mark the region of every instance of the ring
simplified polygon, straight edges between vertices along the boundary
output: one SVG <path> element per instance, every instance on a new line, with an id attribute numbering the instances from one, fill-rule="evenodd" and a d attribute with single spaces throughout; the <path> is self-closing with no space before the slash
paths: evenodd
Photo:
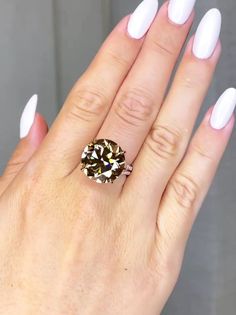
<path id="1" fill-rule="evenodd" d="M 133 169 L 133 165 L 127 165 L 125 159 L 125 153 L 119 145 L 113 141 L 106 139 L 98 139 L 100 140 L 95 140 L 87 145 L 84 150 L 82 154 L 81 162 L 82 166 L 81 170 L 88 178 L 93 180 L 101 184 L 112 183 L 122 175 L 128 176 L 132 173 Z"/>

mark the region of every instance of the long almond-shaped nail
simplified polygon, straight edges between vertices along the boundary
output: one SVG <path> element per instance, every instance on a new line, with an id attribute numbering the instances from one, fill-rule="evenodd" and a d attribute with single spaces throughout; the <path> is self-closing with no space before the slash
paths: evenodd
<path id="1" fill-rule="evenodd" d="M 170 20 L 175 23 L 181 25 L 185 23 L 187 21 L 191 14 L 193 10 L 196 0 L 170 0 L 168 10 L 168 15 Z"/>
<path id="2" fill-rule="evenodd" d="M 210 123 L 212 127 L 213 128 L 218 130 L 222 129 L 227 126 L 232 116 L 236 106 L 236 89 L 234 88 L 229 88 L 223 93 L 217 102 L 213 110 L 211 117 Z"/>
<path id="3" fill-rule="evenodd" d="M 141 39 L 146 33 L 149 29 L 155 17 L 158 10 L 158 0 L 143 0 L 139 5 L 133 13 L 130 18 L 128 25 L 128 32 L 131 37 L 137 39 Z"/>
<path id="4" fill-rule="evenodd" d="M 32 126 L 34 122 L 36 111 L 37 106 L 38 102 L 38 96 L 34 94 L 28 102 L 23 111 L 20 122 L 20 137 L 21 139 L 27 137 Z"/>
<path id="5" fill-rule="evenodd" d="M 201 21 L 198 27 L 197 31 L 195 35 L 193 47 L 193 52 L 196 57 L 200 59 L 207 59 L 211 57 L 216 47 L 220 34 L 222 21 L 222 17 L 220 12 L 219 10 L 214 8 L 214 9 L 209 10 L 205 15 Z"/>

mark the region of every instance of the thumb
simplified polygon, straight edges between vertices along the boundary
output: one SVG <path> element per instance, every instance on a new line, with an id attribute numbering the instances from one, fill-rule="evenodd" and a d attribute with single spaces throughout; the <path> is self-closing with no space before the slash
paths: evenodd
<path id="1" fill-rule="evenodd" d="M 0 194 L 5 190 L 19 172 L 30 159 L 37 150 L 45 137 L 48 131 L 48 127 L 46 122 L 42 115 L 36 113 L 37 100 L 35 97 L 32 104 L 32 98 L 26 106 L 21 119 L 21 128 L 20 133 L 22 138 L 19 142 L 8 163 L 0 180 Z M 27 132 L 27 124 L 29 129 Z M 29 117 L 23 117 L 27 115 Z"/>

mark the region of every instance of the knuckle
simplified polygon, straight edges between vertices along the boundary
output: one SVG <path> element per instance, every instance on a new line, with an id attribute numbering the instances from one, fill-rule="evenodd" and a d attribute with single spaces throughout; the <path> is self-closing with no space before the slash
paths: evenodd
<path id="1" fill-rule="evenodd" d="M 189 90 L 192 90 L 197 88 L 204 84 L 205 82 L 204 78 L 200 78 L 198 75 L 197 77 L 195 72 L 195 74 L 188 73 L 187 75 L 183 75 L 183 76 L 179 78 L 178 82 L 180 86 Z"/>
<path id="2" fill-rule="evenodd" d="M 209 83 L 213 71 L 212 66 L 209 66 L 209 63 L 201 64 L 203 63 L 200 64 L 194 60 L 194 61 L 187 58 L 184 65 L 182 72 L 179 73 L 177 77 L 178 84 L 183 87 L 190 90 L 198 88 L 205 88 Z"/>
<path id="3" fill-rule="evenodd" d="M 190 90 L 194 88 L 195 84 L 195 83 L 192 77 L 188 76 L 183 76 L 179 81 L 180 85 L 187 89 L 191 89 Z"/>
<path id="4" fill-rule="evenodd" d="M 107 55 L 105 56 L 106 62 L 108 62 L 113 65 L 124 67 L 126 70 L 128 66 L 129 68 L 130 66 L 130 62 L 127 57 L 127 54 L 117 54 L 117 52 L 113 52 L 112 50 L 108 51 L 107 50 Z"/>
<path id="5" fill-rule="evenodd" d="M 100 92 L 92 89 L 84 88 L 86 89 L 81 89 L 73 92 L 69 97 L 68 101 L 70 105 L 69 113 L 70 119 L 72 116 L 72 119 L 88 121 L 88 122 L 92 121 L 104 113 L 106 109 L 107 103 L 106 97 Z"/>
<path id="6" fill-rule="evenodd" d="M 149 96 L 147 92 L 141 89 L 135 89 L 124 94 L 120 99 L 115 106 L 115 112 L 118 117 L 126 124 L 137 126 L 141 125 L 149 120 L 153 113 L 154 106 L 154 102 L 151 96 Z"/>
<path id="7" fill-rule="evenodd" d="M 205 148 L 200 146 L 196 144 L 192 144 L 189 149 L 189 151 L 194 153 L 198 155 L 198 157 L 199 157 L 204 160 L 207 161 L 209 161 L 212 165 L 212 163 L 214 164 L 215 163 L 215 159 L 213 154 L 210 154 L 209 147 L 207 148 L 206 146 Z"/>
<path id="8" fill-rule="evenodd" d="M 6 176 L 12 176 L 14 175 L 22 169 L 26 162 L 27 161 L 21 160 L 11 160 L 13 161 L 9 161 L 7 165 L 5 173 L 8 175 Z"/>
<path id="9" fill-rule="evenodd" d="M 156 155 L 160 158 L 165 160 L 170 158 L 174 156 L 178 153 L 179 148 L 182 138 L 181 134 L 176 130 L 171 129 L 168 127 L 159 125 L 154 127 L 153 127 L 148 138 L 147 139 L 147 144 L 150 150 Z"/>
<path id="10" fill-rule="evenodd" d="M 199 191 L 199 188 L 196 182 L 190 176 L 182 174 L 177 174 L 170 183 L 170 188 L 171 186 L 173 190 L 175 195 L 175 198 L 177 202 L 182 208 L 190 210 L 195 208 L 195 203 L 196 203 Z"/>
<path id="11" fill-rule="evenodd" d="M 171 57 L 175 56 L 176 52 L 175 54 L 177 48 L 176 47 L 175 38 L 174 40 L 172 36 L 161 36 L 157 37 L 159 38 L 153 37 L 150 38 L 149 47 L 150 48 L 159 53 L 162 55 Z"/>

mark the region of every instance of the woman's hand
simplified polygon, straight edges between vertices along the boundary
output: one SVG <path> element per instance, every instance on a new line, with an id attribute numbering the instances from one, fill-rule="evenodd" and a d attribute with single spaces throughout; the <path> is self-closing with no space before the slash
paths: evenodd
<path id="1" fill-rule="evenodd" d="M 0 249 L 1 253 L 0 270 L 0 314 L 17 315 L 37 314 L 58 315 L 118 314 L 127 315 L 155 315 L 161 312 L 177 281 L 187 240 L 197 214 L 211 183 L 233 129 L 234 119 L 229 120 L 235 101 L 235 90 L 229 90 L 214 110 L 210 109 L 190 144 L 190 138 L 198 113 L 211 81 L 220 53 L 218 38 L 220 26 L 220 16 L 218 11 L 212 10 L 204 20 L 195 38 L 190 40 L 168 95 L 164 98 L 167 86 L 175 64 L 193 21 L 193 15 L 180 19 L 177 25 L 168 18 L 168 2 L 160 10 L 147 35 L 141 39 L 132 39 L 127 32 L 128 17 L 122 20 L 108 38 L 90 66 L 72 90 L 54 124 L 39 148 L 11 182 L 1 191 L 0 204 Z M 107 138 L 117 142 L 126 152 L 127 163 L 133 163 L 134 171 L 128 179 L 122 177 L 113 184 L 100 185 L 88 179 L 81 171 L 80 158 L 85 145 L 95 139 Z M 139 38 L 146 29 L 135 28 L 142 20 L 142 15 L 137 21 L 134 14 L 128 28 L 130 34 Z M 153 0 L 145 0 L 144 5 L 153 7 Z M 141 26 L 148 27 L 147 19 Z M 144 9 L 137 14 L 149 13 Z M 169 16 L 174 20 L 173 13 L 169 12 Z M 173 0 L 171 4 L 177 10 Z"/>

